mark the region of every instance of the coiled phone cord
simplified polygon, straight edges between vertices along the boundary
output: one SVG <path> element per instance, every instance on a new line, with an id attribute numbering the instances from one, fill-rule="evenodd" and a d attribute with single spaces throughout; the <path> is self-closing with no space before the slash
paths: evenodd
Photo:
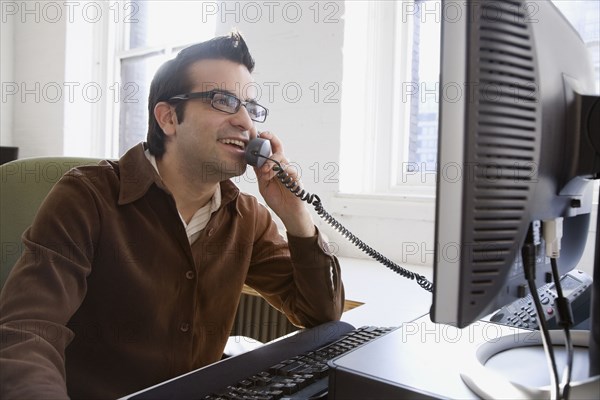
<path id="1" fill-rule="evenodd" d="M 410 271 L 400 266 L 378 252 L 364 242 L 346 228 L 330 214 L 324 208 L 318 195 L 309 193 L 302 188 L 297 181 L 290 176 L 284 169 L 278 161 L 261 155 L 257 152 L 253 155 L 265 158 L 275 163 L 273 170 L 277 172 L 276 176 L 287 189 L 297 197 L 313 206 L 318 215 L 326 222 L 348 240 L 362 251 L 395 272 L 406 278 L 415 280 L 419 286 L 431 293 L 433 290 L 433 284 L 425 277 Z"/>

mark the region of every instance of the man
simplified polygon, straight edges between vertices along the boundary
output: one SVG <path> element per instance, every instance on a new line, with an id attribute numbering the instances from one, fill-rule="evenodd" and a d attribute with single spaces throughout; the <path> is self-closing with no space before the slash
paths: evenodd
<path id="1" fill-rule="evenodd" d="M 252 121 L 263 121 L 267 111 L 252 99 L 252 73 L 254 62 L 241 35 L 233 34 L 189 47 L 159 69 L 150 87 L 148 142 L 132 148 L 117 162 L 103 161 L 99 166 L 78 168 L 68 172 L 47 197 L 30 229 L 23 236 L 26 250 L 9 277 L 0 296 L 1 380 L 2 398 L 115 398 L 219 360 L 231 328 L 244 282 L 258 291 L 275 307 L 283 311 L 294 324 L 308 327 L 340 318 L 344 297 L 338 261 L 325 250 L 324 243 L 303 203 L 277 181 L 270 161 L 256 171 L 261 196 L 286 226 L 288 243 L 279 235 L 267 209 L 252 196 L 241 193 L 229 179 L 245 172 L 244 147 L 258 133 Z M 286 164 L 282 143 L 274 134 L 260 134 L 271 141 L 274 159 Z"/>

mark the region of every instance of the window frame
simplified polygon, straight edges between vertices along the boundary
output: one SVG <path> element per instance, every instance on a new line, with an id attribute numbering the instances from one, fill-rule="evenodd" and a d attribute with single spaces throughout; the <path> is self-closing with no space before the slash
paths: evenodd
<path id="1" fill-rule="evenodd" d="M 435 179 L 429 179 L 424 182 L 420 174 L 406 174 L 404 168 L 408 158 L 408 143 L 410 136 L 410 114 L 411 100 L 405 101 L 405 82 L 411 82 L 412 57 L 404 58 L 405 54 L 413 54 L 413 16 L 404 14 L 404 11 L 416 4 L 414 0 L 399 2 L 388 2 L 384 1 L 368 2 L 366 44 L 362 50 L 367 61 L 360 72 L 353 76 L 364 74 L 366 83 L 362 91 L 363 98 L 358 100 L 353 96 L 346 96 L 342 101 L 342 118 L 358 119 L 358 130 L 366 135 L 361 140 L 349 129 L 345 129 L 342 120 L 342 140 L 360 140 L 363 146 L 342 150 L 350 153 L 345 160 L 342 155 L 342 171 L 352 170 L 342 180 L 340 195 L 371 195 L 400 195 L 404 197 L 434 198 L 435 192 Z M 356 118 L 356 114 L 344 101 L 349 102 L 362 102 L 365 111 L 361 118 Z M 348 85 L 355 85 L 359 78 L 350 77 Z"/>
<path id="2" fill-rule="evenodd" d="M 407 196 L 433 199 L 435 195 L 436 183 L 435 177 L 436 171 L 420 171 L 415 174 L 410 173 L 406 169 L 409 162 L 409 142 L 411 134 L 410 124 L 411 120 L 411 98 L 404 102 L 406 95 L 405 83 L 413 83 L 412 71 L 414 62 L 412 56 L 405 61 L 401 58 L 406 54 L 413 54 L 415 44 L 413 35 L 414 29 L 414 15 L 405 15 L 404 11 L 416 6 L 416 0 L 410 1 L 394 2 L 396 20 L 395 29 L 394 64 L 396 73 L 393 73 L 394 85 L 393 107 L 400 111 L 396 113 L 391 110 L 393 122 L 391 128 L 393 134 L 390 148 L 393 153 L 388 187 L 381 187 L 391 194 L 401 194 Z M 420 81 L 417 96 L 420 96 Z"/>

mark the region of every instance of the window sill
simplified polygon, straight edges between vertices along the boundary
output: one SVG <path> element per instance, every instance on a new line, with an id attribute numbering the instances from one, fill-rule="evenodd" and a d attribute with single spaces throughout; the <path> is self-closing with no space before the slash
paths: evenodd
<path id="1" fill-rule="evenodd" d="M 430 194 L 396 194 L 392 193 L 380 194 L 360 194 L 338 193 L 331 198 L 329 207 L 331 212 L 338 215 L 342 216 L 369 217 L 391 219 L 433 222 L 435 221 L 435 196 Z"/>

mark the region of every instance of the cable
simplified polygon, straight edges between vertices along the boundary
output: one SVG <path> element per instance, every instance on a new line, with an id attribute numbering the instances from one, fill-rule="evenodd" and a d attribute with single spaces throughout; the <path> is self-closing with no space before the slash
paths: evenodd
<path id="1" fill-rule="evenodd" d="M 265 158 L 275 163 L 273 170 L 277 172 L 276 176 L 287 189 L 297 197 L 313 206 L 317 214 L 326 222 L 348 240 L 366 254 L 395 272 L 406 278 L 415 280 L 419 286 L 432 293 L 433 289 L 433 283 L 423 276 L 410 271 L 398 265 L 365 243 L 346 228 L 330 214 L 325 210 L 318 195 L 312 194 L 306 191 L 286 172 L 279 162 L 275 160 L 260 154 L 256 150 L 252 154 L 259 157 Z"/>
<path id="2" fill-rule="evenodd" d="M 557 366 L 548 327 L 544 317 L 544 313 L 535 282 L 536 257 L 535 250 L 535 243 L 539 235 L 539 225 L 532 224 L 529 229 L 522 250 L 522 257 L 525 277 L 533 300 L 537 315 L 543 344 L 550 368 L 551 388 L 551 399 L 558 399 L 560 394 Z"/>
<path id="3" fill-rule="evenodd" d="M 556 258 L 551 258 L 551 265 L 553 278 L 557 294 L 557 314 L 558 312 L 559 323 L 562 327 L 565 335 L 565 345 L 567 353 L 567 360 L 563 376 L 562 389 L 561 398 L 565 400 L 569 399 L 573 360 L 574 356 L 574 348 L 572 339 L 570 333 L 570 328 L 573 322 L 571 310 L 567 299 L 563 295 L 562 288 L 560 282 L 560 277 L 558 271 L 558 267 Z M 564 304 L 569 308 L 566 308 L 558 305 L 559 304 Z"/>
<path id="4" fill-rule="evenodd" d="M 543 226 L 543 234 L 546 245 L 546 255 L 550 258 L 552 275 L 556 292 L 556 298 L 554 304 L 557 313 L 558 325 L 563 329 L 565 337 L 565 345 L 567 356 L 567 360 L 563 375 L 560 397 L 566 400 L 569 398 L 574 352 L 573 343 L 570 333 L 570 329 L 574 322 L 571 306 L 569 301 L 564 295 L 562 289 L 557 260 L 560 256 L 561 244 L 561 239 L 563 235 L 563 218 L 557 218 L 553 220 L 544 221 Z"/>

